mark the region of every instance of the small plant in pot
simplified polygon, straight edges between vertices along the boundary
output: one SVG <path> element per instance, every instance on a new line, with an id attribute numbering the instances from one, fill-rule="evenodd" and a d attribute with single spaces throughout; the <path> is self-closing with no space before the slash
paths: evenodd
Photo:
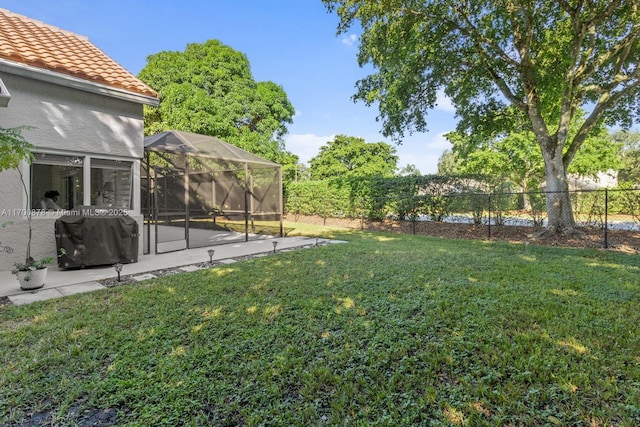
<path id="1" fill-rule="evenodd" d="M 53 257 L 46 257 L 39 260 L 36 260 L 30 257 L 23 263 L 16 263 L 12 273 L 16 275 L 22 290 L 28 290 L 37 289 L 43 287 L 45 283 L 47 271 L 47 265 L 53 262 Z"/>
<path id="2" fill-rule="evenodd" d="M 31 255 L 32 227 L 31 221 L 32 217 L 32 212 L 30 208 L 30 197 L 24 177 L 20 168 L 20 163 L 24 161 L 30 164 L 33 159 L 32 149 L 35 147 L 25 140 L 22 134 L 22 130 L 30 129 L 27 127 L 21 126 L 14 128 L 0 128 L 0 171 L 11 169 L 16 169 L 19 174 L 23 190 L 26 197 L 26 208 L 24 211 L 27 217 L 28 231 L 26 253 L 24 262 L 15 263 L 15 267 L 12 271 L 17 277 L 23 290 L 37 289 L 43 286 L 46 278 L 47 269 L 47 265 L 53 261 L 53 257 L 45 257 L 36 261 Z"/>

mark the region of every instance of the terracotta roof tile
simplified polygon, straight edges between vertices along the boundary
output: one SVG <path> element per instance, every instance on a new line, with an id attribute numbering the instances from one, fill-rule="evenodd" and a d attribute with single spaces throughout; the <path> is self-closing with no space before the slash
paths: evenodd
<path id="1" fill-rule="evenodd" d="M 87 37 L 78 35 L 10 11 L 0 8 L 0 58 L 18 62 L 31 66 L 45 69 L 151 97 L 157 97 L 157 93 L 91 43 Z"/>

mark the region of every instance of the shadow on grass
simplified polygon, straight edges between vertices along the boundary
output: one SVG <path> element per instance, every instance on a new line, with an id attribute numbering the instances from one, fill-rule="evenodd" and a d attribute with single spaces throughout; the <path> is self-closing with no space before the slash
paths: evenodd
<path id="1" fill-rule="evenodd" d="M 179 424 L 186 419 L 200 422 L 281 425 L 374 424 L 384 419 L 393 425 L 445 424 L 494 425 L 592 424 L 631 425 L 640 420 L 637 324 L 640 289 L 637 260 L 633 256 L 603 252 L 355 231 L 334 231 L 331 237 L 351 242 L 252 259 L 238 264 L 171 276 L 138 284 L 31 306 L 0 309 L 0 347 L 10 354 L 0 372 L 13 413 L 0 416 L 0 423 L 18 423 L 32 413 L 48 412 L 67 420 L 72 406 L 118 409 L 118 422 L 148 425 Z"/>

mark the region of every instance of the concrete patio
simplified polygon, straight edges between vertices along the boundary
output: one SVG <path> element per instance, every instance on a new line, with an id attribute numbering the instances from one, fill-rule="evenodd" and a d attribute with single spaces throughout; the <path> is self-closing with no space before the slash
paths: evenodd
<path id="1" fill-rule="evenodd" d="M 160 254 L 141 255 L 136 263 L 124 264 L 121 275 L 134 275 L 135 280 L 144 280 L 155 277 L 148 273 L 160 269 L 175 268 L 184 271 L 192 271 L 198 269 L 195 265 L 209 261 L 208 249 L 215 250 L 213 262 L 228 263 L 235 262 L 235 258 L 246 256 L 254 256 L 273 253 L 274 249 L 273 242 L 278 241 L 276 249 L 278 252 L 316 246 L 316 238 L 302 237 L 273 237 L 269 236 L 262 239 L 245 242 L 225 244 L 201 248 L 184 250 Z M 109 265 L 71 270 L 60 269 L 56 266 L 49 267 L 46 283 L 44 287 L 34 291 L 22 291 L 14 275 L 7 271 L 0 272 L 0 297 L 7 297 L 12 304 L 19 305 L 106 288 L 97 281 L 105 279 L 118 277 L 114 267 Z M 318 244 L 324 244 L 337 242 L 319 238 Z"/>

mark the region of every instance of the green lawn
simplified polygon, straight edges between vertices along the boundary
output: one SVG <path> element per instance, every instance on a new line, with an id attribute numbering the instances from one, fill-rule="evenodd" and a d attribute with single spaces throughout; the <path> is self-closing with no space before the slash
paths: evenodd
<path id="1" fill-rule="evenodd" d="M 612 252 L 449 240 L 398 234 L 353 233 L 334 235 L 351 243 L 283 253 L 201 271 L 20 307 L 0 306 L 0 426 L 31 418 L 55 425 L 81 425 L 88 420 L 103 419 L 103 425 L 229 425 L 308 426 L 320 425 L 389 426 L 442 425 L 530 425 L 640 426 L 640 257 Z"/>
<path id="2" fill-rule="evenodd" d="M 337 227 L 321 226 L 301 222 L 283 221 L 283 236 L 294 236 L 305 235 L 314 236 L 318 234 L 335 232 L 336 231 L 346 231 L 349 229 Z M 280 223 L 277 221 L 255 221 L 249 224 L 249 232 L 259 234 L 280 235 Z M 218 220 L 217 225 L 225 229 L 243 233 L 245 232 L 245 221 L 222 220 Z M 207 224 L 205 223 L 202 228 L 206 228 Z"/>

